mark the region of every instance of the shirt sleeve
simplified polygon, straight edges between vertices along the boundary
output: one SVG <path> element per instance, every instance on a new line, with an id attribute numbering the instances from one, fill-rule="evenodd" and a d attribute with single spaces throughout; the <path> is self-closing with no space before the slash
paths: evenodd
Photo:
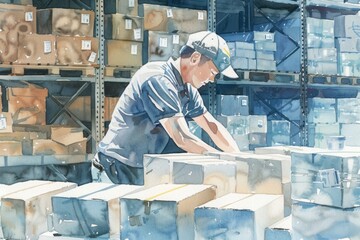
<path id="1" fill-rule="evenodd" d="M 186 117 L 192 118 L 197 117 L 207 112 L 207 108 L 205 106 L 202 98 L 198 90 L 193 87 L 188 85 L 190 100 L 187 108 L 188 110 Z"/>
<path id="2" fill-rule="evenodd" d="M 156 76 L 152 77 L 142 85 L 141 93 L 141 97 L 145 111 L 147 112 L 151 120 L 154 124 L 158 123 L 160 119 L 182 114 L 181 111 L 181 102 L 179 98 L 178 92 L 174 85 L 164 76 Z"/>

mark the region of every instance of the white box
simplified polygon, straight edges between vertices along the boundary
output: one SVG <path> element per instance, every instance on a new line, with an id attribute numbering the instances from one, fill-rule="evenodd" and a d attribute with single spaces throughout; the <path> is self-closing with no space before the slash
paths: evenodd
<path id="1" fill-rule="evenodd" d="M 292 240 L 291 230 L 292 228 L 292 216 L 288 216 L 281 220 L 270 226 L 265 229 L 265 239 L 263 240 Z"/>

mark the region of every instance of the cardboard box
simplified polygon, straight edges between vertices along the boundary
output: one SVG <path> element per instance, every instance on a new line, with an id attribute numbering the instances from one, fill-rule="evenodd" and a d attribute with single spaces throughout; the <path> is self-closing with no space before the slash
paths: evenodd
<path id="1" fill-rule="evenodd" d="M 56 36 L 57 52 L 57 65 L 71 65 L 75 66 L 80 65 L 93 65 L 97 63 L 98 56 L 99 42 L 99 38 L 87 37 L 78 37 L 60 36 Z"/>
<path id="2" fill-rule="evenodd" d="M 255 194 L 251 195 L 247 194 L 242 194 L 232 193 L 208 202 L 200 206 L 195 208 L 194 218 L 195 220 L 195 239 L 213 239 L 217 238 L 222 239 L 235 239 L 258 240 L 263 240 L 265 228 L 275 223 L 283 218 L 283 196 L 279 195 L 275 195 Z"/>
<path id="3" fill-rule="evenodd" d="M 44 9 L 37 10 L 37 26 L 39 34 L 50 34 L 64 36 L 80 36 L 93 37 L 95 13 L 93 11 L 76 9 L 50 8 Z"/>
<path id="4" fill-rule="evenodd" d="M 1 220 L 2 228 L 5 239 L 37 239 L 39 235 L 48 230 L 48 214 L 50 214 L 52 210 L 51 201 L 52 196 L 59 193 L 76 187 L 76 183 L 56 182 L 50 182 L 50 183 L 43 185 L 31 187 L 27 189 L 4 196 L 1 200 Z"/>
<path id="5" fill-rule="evenodd" d="M 118 13 L 125 14 L 133 16 L 137 16 L 138 14 L 138 0 L 106 0 L 104 3 L 104 13 L 107 14 L 113 14 Z"/>
<path id="6" fill-rule="evenodd" d="M 19 36 L 18 52 L 18 56 L 16 62 L 16 63 L 21 64 L 30 64 L 55 65 L 56 59 L 56 50 L 55 45 L 56 39 L 54 35 L 46 35 L 31 34 L 27 35 L 23 35 Z"/>
<path id="7" fill-rule="evenodd" d="M 46 125 L 46 98 L 48 95 L 48 90 L 45 88 L 41 88 L 35 85 L 29 84 L 27 87 L 10 87 L 6 89 L 7 93 L 8 107 L 8 112 L 12 112 L 13 124 L 23 124 Z"/>
<path id="8" fill-rule="evenodd" d="M 54 231 L 63 236 L 96 237 L 107 234 L 108 239 L 114 239 L 111 237 L 120 235 L 120 218 L 121 214 L 120 207 L 120 198 L 127 194 L 134 192 L 142 188 L 141 186 L 129 185 L 116 185 L 108 183 L 89 183 L 71 190 L 57 194 L 52 197 Z"/>
<path id="9" fill-rule="evenodd" d="M 104 19 L 105 29 L 104 35 L 105 39 L 121 40 L 138 41 L 143 42 L 143 35 L 144 30 L 143 25 L 143 17 L 134 16 L 122 14 L 106 14 Z"/>
<path id="10" fill-rule="evenodd" d="M 11 113 L 7 112 L 0 112 L 0 133 L 9 133 L 13 132 L 13 123 Z"/>
<path id="11" fill-rule="evenodd" d="M 133 41 L 113 40 L 106 40 L 106 48 L 105 53 L 106 57 L 105 60 L 105 64 L 108 66 L 131 67 L 142 67 L 142 43 Z"/>
<path id="12" fill-rule="evenodd" d="M 22 143 L 19 141 L 0 141 L 0 156 L 15 156 L 22 155 Z"/>
<path id="13" fill-rule="evenodd" d="M 121 204 L 121 228 L 120 239 L 125 239 L 134 237 L 137 239 L 148 239 L 149 235 L 153 239 L 194 239 L 194 211 L 195 207 L 199 206 L 215 198 L 215 192 L 214 187 L 207 185 L 198 185 L 163 184 L 145 189 L 136 193 L 126 195 L 120 200 Z"/>
<path id="14" fill-rule="evenodd" d="M 265 231 L 265 240 L 292 240 L 292 233 L 291 235 L 292 229 L 292 216 L 288 216 L 281 220 L 266 228 Z"/>

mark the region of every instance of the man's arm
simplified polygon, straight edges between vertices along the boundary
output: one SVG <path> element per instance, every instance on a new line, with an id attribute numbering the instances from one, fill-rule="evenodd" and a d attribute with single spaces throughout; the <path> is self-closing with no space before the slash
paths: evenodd
<path id="1" fill-rule="evenodd" d="M 169 135 L 173 140 L 177 146 L 187 152 L 193 153 L 197 153 L 201 154 L 205 152 L 215 152 L 219 151 L 212 147 L 207 144 L 190 132 L 188 126 L 184 117 L 182 116 L 173 116 L 173 117 L 161 119 L 160 122 Z"/>
<path id="2" fill-rule="evenodd" d="M 213 140 L 217 147 L 218 147 L 225 152 L 240 152 L 240 151 L 235 141 L 231 135 L 224 126 L 220 123 L 208 112 L 205 113 L 197 117 L 193 118 L 196 123 L 205 131 L 206 131 L 212 140 Z"/>

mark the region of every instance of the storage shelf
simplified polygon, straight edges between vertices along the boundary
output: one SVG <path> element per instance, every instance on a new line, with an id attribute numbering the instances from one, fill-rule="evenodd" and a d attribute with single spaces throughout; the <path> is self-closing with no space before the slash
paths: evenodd
<path id="1" fill-rule="evenodd" d="M 108 82 L 123 83 L 129 83 L 131 79 L 132 78 L 122 78 L 108 77 L 104 77 L 104 82 Z"/>
<path id="2" fill-rule="evenodd" d="M 307 7 L 321 7 L 337 9 L 342 10 L 360 10 L 360 4 L 344 3 L 339 3 L 331 1 L 321 0 L 308 0 L 306 4 Z"/>
<path id="3" fill-rule="evenodd" d="M 32 75 L 16 76 L 4 75 L 0 75 L 0 82 L 1 80 L 10 81 L 19 81 L 20 78 L 22 82 L 23 81 L 61 81 L 63 82 L 80 81 L 95 82 L 95 77 L 63 77 L 59 75 Z"/>
<path id="4" fill-rule="evenodd" d="M 253 87 L 251 86 L 270 87 L 284 87 L 299 88 L 299 83 L 282 83 L 271 81 L 265 82 L 261 82 L 245 80 L 220 80 L 215 83 L 218 85 L 237 85 L 246 86 Z"/>
<path id="5" fill-rule="evenodd" d="M 255 0 L 254 2 L 258 7 L 265 8 L 273 8 L 278 9 L 287 8 L 291 6 L 293 7 L 295 6 L 299 6 L 299 1 L 283 0 L 285 1 L 279 0 L 265 0 L 259 1 L 261 0 Z"/>

